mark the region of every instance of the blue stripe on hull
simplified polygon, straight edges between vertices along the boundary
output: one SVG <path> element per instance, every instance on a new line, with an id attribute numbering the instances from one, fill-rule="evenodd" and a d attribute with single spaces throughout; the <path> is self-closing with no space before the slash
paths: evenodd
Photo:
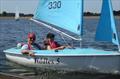
<path id="1" fill-rule="evenodd" d="M 113 51 L 109 51 L 99 50 L 91 48 L 85 48 L 87 49 L 84 48 L 80 49 L 82 48 L 78 48 L 74 49 L 70 49 L 58 50 L 57 52 L 53 50 L 33 50 L 31 51 L 35 52 L 36 57 L 37 55 L 48 56 L 97 56 L 95 55 L 102 56 L 106 55 L 104 56 L 109 55 L 120 55 L 120 53 Z M 6 53 L 18 54 L 21 54 L 21 50 L 16 48 L 12 48 L 7 50 L 3 51 Z"/>

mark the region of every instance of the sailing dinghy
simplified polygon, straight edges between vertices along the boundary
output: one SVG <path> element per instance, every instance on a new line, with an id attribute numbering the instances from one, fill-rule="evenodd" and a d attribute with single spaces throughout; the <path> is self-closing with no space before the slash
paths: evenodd
<path id="1" fill-rule="evenodd" d="M 72 48 L 70 49 L 67 48 L 63 50 L 53 51 L 55 50 L 33 50 L 31 51 L 35 52 L 35 57 L 33 57 L 21 54 L 21 51 L 22 50 L 15 47 L 5 50 L 4 51 L 7 59 L 8 59 L 19 64 L 30 67 L 39 68 L 44 68 L 60 70 L 66 70 L 85 71 L 91 71 L 103 73 L 115 73 L 120 74 L 120 52 L 118 51 L 108 51 L 91 48 L 85 48 L 77 47 L 73 49 Z M 33 19 L 30 19 L 33 21 L 37 23 L 47 27 L 54 30 L 59 33 L 63 34 L 77 41 L 81 41 L 82 40 L 83 30 L 83 0 L 69 0 L 71 1 L 65 0 L 41 0 L 39 4 Z M 100 19 L 96 33 L 96 40 L 99 41 L 106 41 L 111 42 L 119 47 L 119 43 L 118 36 L 116 31 L 115 22 L 112 10 L 111 0 L 103 0 L 101 15 Z M 76 38 L 53 27 L 43 22 L 46 22 L 52 24 L 69 31 L 79 36 L 80 37 Z"/>
<path id="2" fill-rule="evenodd" d="M 15 16 L 15 20 L 18 21 L 20 17 L 19 14 L 20 13 L 16 10 Z"/>

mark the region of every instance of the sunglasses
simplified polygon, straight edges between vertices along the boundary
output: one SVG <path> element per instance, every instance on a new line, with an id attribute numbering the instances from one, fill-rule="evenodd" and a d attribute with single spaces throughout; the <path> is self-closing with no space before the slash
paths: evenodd
<path id="1" fill-rule="evenodd" d="M 33 41 L 35 39 L 32 38 L 28 38 L 31 40 L 29 41 Z"/>

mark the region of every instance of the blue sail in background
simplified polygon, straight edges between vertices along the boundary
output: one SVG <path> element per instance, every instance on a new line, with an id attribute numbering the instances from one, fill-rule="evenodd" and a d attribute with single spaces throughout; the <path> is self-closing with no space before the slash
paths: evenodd
<path id="1" fill-rule="evenodd" d="M 112 7 L 111 0 L 103 0 L 102 11 L 101 10 L 101 15 L 98 27 L 97 26 L 96 37 L 95 39 L 98 41 L 106 41 L 111 42 L 117 45 L 119 45 L 118 35 L 117 34 L 116 30 L 114 17 Z"/>
<path id="2" fill-rule="evenodd" d="M 83 17 L 82 19 L 83 15 L 83 0 L 40 0 L 40 4 L 39 2 L 38 7 L 34 16 L 34 19 L 39 20 L 41 20 L 57 26 L 69 31 L 78 35 L 82 35 L 82 23 Z"/>

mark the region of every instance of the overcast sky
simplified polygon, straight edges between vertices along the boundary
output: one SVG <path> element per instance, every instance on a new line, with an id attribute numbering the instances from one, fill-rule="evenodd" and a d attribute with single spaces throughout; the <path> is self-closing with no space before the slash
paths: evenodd
<path id="1" fill-rule="evenodd" d="M 0 13 L 4 11 L 11 12 L 15 12 L 16 11 L 16 7 L 21 13 L 34 13 L 39 1 L 40 0 L 0 0 Z M 100 12 L 102 0 L 84 0 L 84 9 L 85 7 L 84 11 L 96 12 Z M 120 10 L 120 0 L 112 0 L 113 8 L 115 10 Z"/>

